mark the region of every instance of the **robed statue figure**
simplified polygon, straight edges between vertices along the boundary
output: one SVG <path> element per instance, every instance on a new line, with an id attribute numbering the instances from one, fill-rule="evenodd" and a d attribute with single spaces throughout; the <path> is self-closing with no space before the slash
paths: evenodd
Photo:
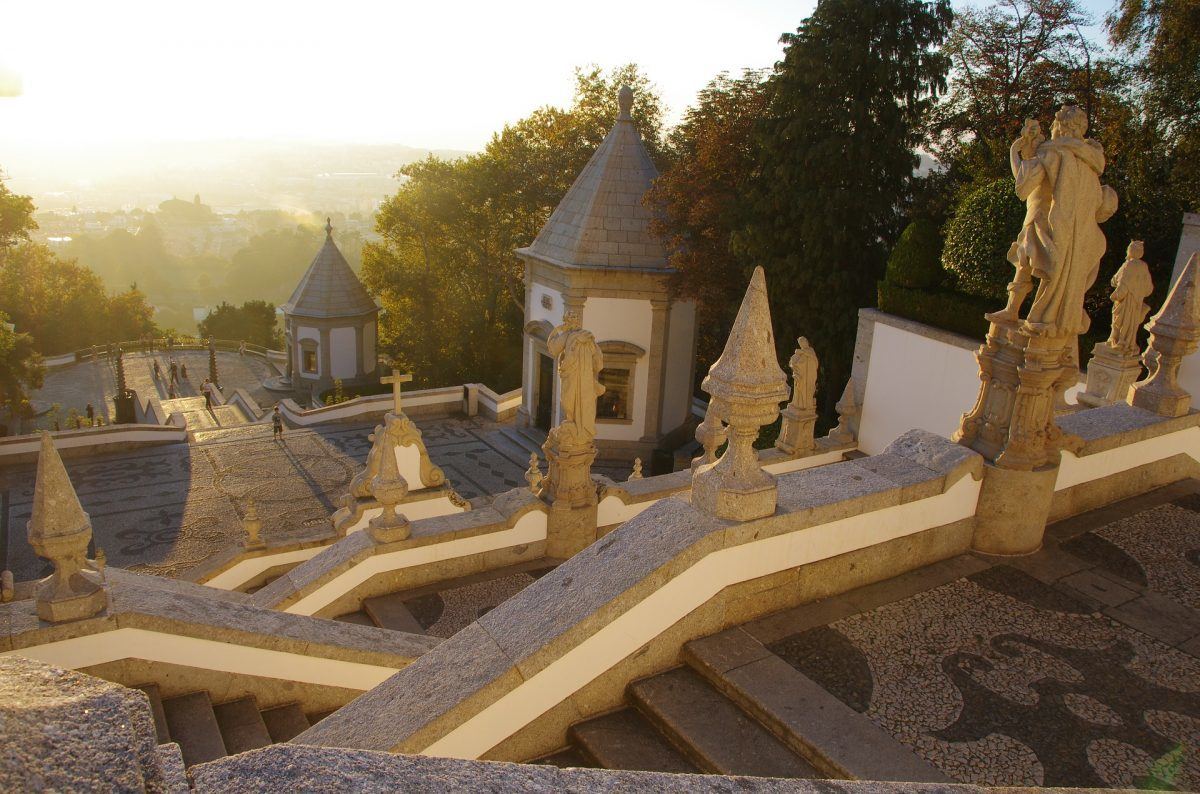
<path id="1" fill-rule="evenodd" d="M 561 385 L 560 396 L 565 421 L 556 430 L 564 442 L 571 444 L 591 444 L 596 434 L 596 400 L 606 389 L 597 381 L 604 364 L 602 354 L 592 334 L 582 328 L 579 314 L 575 311 L 566 311 L 562 324 L 554 329 L 547 339 L 547 347 L 550 354 L 556 358 Z"/>
<path id="2" fill-rule="evenodd" d="M 1139 352 L 1137 333 L 1150 307 L 1143 301 L 1153 293 L 1153 284 L 1147 263 L 1142 259 L 1144 248 L 1142 241 L 1132 241 L 1127 248 L 1127 258 L 1111 280 L 1113 290 L 1110 297 L 1113 305 L 1111 333 L 1107 343 L 1113 349 L 1128 355 L 1135 355 Z"/>
<path id="3" fill-rule="evenodd" d="M 1101 144 L 1085 138 L 1088 120 L 1082 108 L 1066 105 L 1056 113 L 1048 142 L 1035 121 L 1027 122 L 1020 137 L 1010 147 L 1010 161 L 1017 196 L 1027 203 L 1027 214 L 1018 239 L 1018 270 L 1025 266 L 1040 281 L 1025 322 L 1025 330 L 1033 335 L 1059 336 L 1085 333 L 1091 324 L 1083 307 L 1084 296 L 1095 280 L 1107 244 L 1098 224 L 1110 218 L 1117 208 L 1117 193 L 1098 181 L 1106 165 Z"/>

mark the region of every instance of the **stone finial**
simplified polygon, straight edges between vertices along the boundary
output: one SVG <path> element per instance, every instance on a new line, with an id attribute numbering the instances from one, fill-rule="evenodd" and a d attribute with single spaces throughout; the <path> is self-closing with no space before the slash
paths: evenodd
<path id="1" fill-rule="evenodd" d="M 829 437 L 835 441 L 848 443 L 856 440 L 858 419 L 860 414 L 860 407 L 856 402 L 854 381 L 852 377 L 847 382 L 842 395 L 835 405 L 835 409 L 838 414 L 838 423 L 834 429 L 830 431 Z"/>
<path id="2" fill-rule="evenodd" d="M 1149 372 L 1149 376 L 1131 387 L 1128 398 L 1131 405 L 1165 416 L 1173 417 L 1185 415 L 1190 408 L 1191 395 L 1178 384 L 1178 371 L 1183 359 L 1198 348 L 1200 335 L 1200 251 L 1191 256 L 1159 311 L 1146 326 L 1150 334 L 1148 349 L 1143 359 Z"/>
<path id="3" fill-rule="evenodd" d="M 14 577 L 12 571 L 7 569 L 0 572 L 0 602 L 6 603 L 13 600 L 15 593 L 15 586 Z"/>
<path id="4" fill-rule="evenodd" d="M 639 480 L 643 478 L 643 464 L 641 458 L 638 457 L 634 460 L 631 473 L 627 479 L 630 480 Z"/>
<path id="5" fill-rule="evenodd" d="M 618 105 L 619 111 L 618 116 L 618 120 L 632 120 L 631 114 L 634 96 L 633 91 L 628 85 L 622 85 L 618 92 Z"/>
<path id="6" fill-rule="evenodd" d="M 242 526 L 245 533 L 244 546 L 247 550 L 255 550 L 265 548 L 265 543 L 260 536 L 263 523 L 258 513 L 256 504 L 253 499 L 248 498 L 245 513 L 242 520 Z"/>
<path id="7" fill-rule="evenodd" d="M 37 554 L 54 565 L 54 573 L 40 583 L 37 594 L 37 613 L 42 619 L 52 623 L 90 617 L 102 611 L 108 603 L 102 577 L 87 560 L 86 553 L 92 537 L 90 518 L 81 505 L 49 433 L 43 431 L 36 478 L 31 518 L 27 524 L 29 542 Z"/>
<path id="8" fill-rule="evenodd" d="M 399 471 L 394 448 L 387 447 L 383 450 L 379 462 L 379 472 L 372 481 L 372 492 L 383 508 L 382 513 L 369 521 L 369 530 L 372 536 L 377 542 L 384 543 L 404 540 L 411 535 L 411 524 L 406 516 L 396 513 L 396 506 L 402 502 L 408 493 L 408 484 Z"/>
<path id="9" fill-rule="evenodd" d="M 776 448 L 788 455 L 798 455 L 812 450 L 815 446 L 814 430 L 817 416 L 815 394 L 818 365 L 817 355 L 805 337 L 798 337 L 797 347 L 789 362 L 793 379 L 792 399 L 783 413 L 783 420 Z"/>
<path id="10" fill-rule="evenodd" d="M 332 239 L 332 229 L 331 218 L 327 216 L 326 222 L 325 229 L 327 235 L 327 239 Z"/>
<path id="11" fill-rule="evenodd" d="M 710 404 L 706 411 L 704 419 L 697 427 L 695 434 L 696 439 L 703 449 L 703 456 L 693 461 L 693 467 L 698 464 L 707 464 L 716 463 L 716 450 L 728 440 L 728 432 Z"/>
<path id="12" fill-rule="evenodd" d="M 544 477 L 540 469 L 540 462 L 537 453 L 530 453 L 529 467 L 525 473 L 525 478 L 530 488 L 531 492 L 536 495 L 540 493 Z"/>
<path id="13" fill-rule="evenodd" d="M 693 476 L 692 500 L 694 505 L 721 518 L 745 521 L 770 515 L 775 511 L 777 491 L 775 478 L 760 467 L 753 445 L 761 426 L 772 422 L 779 413 L 779 404 L 788 397 L 787 380 L 777 361 L 763 268 L 756 267 L 721 356 L 712 366 L 701 387 L 711 395 L 710 409 L 729 427 L 729 442 L 726 452 L 715 464 L 699 467 Z"/>
<path id="14" fill-rule="evenodd" d="M 102 574 L 107 564 L 107 557 L 103 548 L 96 546 L 95 555 L 93 562 L 95 571 Z"/>

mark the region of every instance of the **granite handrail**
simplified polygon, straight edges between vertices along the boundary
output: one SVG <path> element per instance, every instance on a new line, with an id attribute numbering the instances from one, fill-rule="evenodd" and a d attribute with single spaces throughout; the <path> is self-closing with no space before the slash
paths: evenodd
<path id="1" fill-rule="evenodd" d="M 299 743 L 471 758 L 512 759 L 550 751 L 561 744 L 568 724 L 617 705 L 629 680 L 674 665 L 683 642 L 724 628 L 725 610 L 736 594 L 771 577 L 797 577 L 801 566 L 938 528 L 955 528 L 937 548 L 946 557 L 966 550 L 982 475 L 983 459 L 970 450 L 923 431 L 912 431 L 896 441 L 885 454 L 780 475 L 777 514 L 744 524 L 716 519 L 677 497 L 662 500 L 591 545 L 381 685 L 295 739 Z M 781 608 L 777 602 L 742 595 L 737 614 L 744 621 L 757 609 Z M 895 575 L 926 561 L 899 560 L 879 578 Z"/>

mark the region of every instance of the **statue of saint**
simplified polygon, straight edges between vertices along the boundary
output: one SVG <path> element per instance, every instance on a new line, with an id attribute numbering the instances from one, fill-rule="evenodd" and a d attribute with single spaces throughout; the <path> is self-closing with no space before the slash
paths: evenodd
<path id="1" fill-rule="evenodd" d="M 557 432 L 569 443 L 590 444 L 595 437 L 597 399 L 606 389 L 598 382 L 598 376 L 603 367 L 602 354 L 592 334 L 582 329 L 579 312 L 569 311 L 564 314 L 563 324 L 553 330 L 547 340 L 547 347 L 550 354 L 556 358 L 561 385 L 560 394 L 565 420 Z"/>
<path id="2" fill-rule="evenodd" d="M 793 377 L 793 386 L 792 399 L 789 407 L 804 411 L 810 411 L 815 410 L 815 392 L 817 383 L 818 367 L 818 358 L 813 348 L 805 337 L 797 337 L 797 346 L 789 362 Z"/>
<path id="3" fill-rule="evenodd" d="M 1142 259 L 1145 247 L 1141 241 L 1132 241 L 1127 248 L 1127 259 L 1113 277 L 1111 299 L 1113 304 L 1111 333 L 1107 343 L 1110 348 L 1126 354 L 1135 355 L 1139 352 L 1137 341 L 1137 331 L 1151 308 L 1144 301 L 1154 290 L 1148 265 Z"/>
<path id="4" fill-rule="evenodd" d="M 1024 326 L 1030 334 L 1050 336 L 1083 334 L 1091 324 L 1083 307 L 1084 294 L 1095 281 L 1106 242 L 1098 224 L 1112 216 L 1117 206 L 1116 192 L 1098 181 L 1106 165 L 1101 144 L 1085 138 L 1088 118 L 1082 109 L 1068 105 L 1057 111 L 1048 142 L 1035 121 L 1027 121 L 1020 137 L 1010 146 L 1010 161 L 1017 196 L 1027 203 L 1027 213 L 1018 241 L 1018 272 L 1023 265 L 1040 281 Z"/>

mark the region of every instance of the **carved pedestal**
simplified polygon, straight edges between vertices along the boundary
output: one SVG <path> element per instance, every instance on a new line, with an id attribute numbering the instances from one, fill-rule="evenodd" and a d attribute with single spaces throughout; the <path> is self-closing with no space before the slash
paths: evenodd
<path id="1" fill-rule="evenodd" d="M 551 508 L 548 519 L 547 556 L 565 560 L 591 543 L 596 539 L 597 519 L 597 488 L 591 477 L 591 467 L 598 452 L 593 444 L 573 444 L 564 441 L 559 428 L 554 428 L 543 447 L 548 464 L 548 473 L 542 484 L 542 497 L 550 502 Z"/>
<path id="2" fill-rule="evenodd" d="M 780 450 L 786 454 L 796 455 L 811 451 L 815 446 L 814 432 L 817 415 L 815 411 L 806 411 L 790 406 L 782 411 L 783 420 L 780 433 L 775 445 Z"/>
<path id="3" fill-rule="evenodd" d="M 1058 464 L 1060 450 L 1069 443 L 1054 421 L 1054 410 L 1062 395 L 1075 381 L 1077 373 L 1070 350 L 1075 338 L 1067 336 L 1030 336 L 1011 321 L 993 321 L 986 340 L 976 355 L 982 383 L 976 405 L 964 416 L 954 439 L 978 452 L 1001 468 L 1027 471 Z"/>
<path id="4" fill-rule="evenodd" d="M 695 470 L 692 483 L 692 502 L 696 507 L 723 519 L 746 521 L 775 514 L 777 498 L 776 478 L 762 469 L 752 445 L 758 434 L 759 425 L 749 424 L 742 426 L 729 428 L 730 442 L 726 452 L 716 463 L 702 466 Z"/>
<path id="5" fill-rule="evenodd" d="M 1129 353 L 1118 350 L 1102 342 L 1096 344 L 1087 371 L 1086 390 L 1078 395 L 1079 403 L 1093 407 L 1098 407 L 1126 401 L 1130 388 L 1142 374 L 1142 365 L 1136 351 Z"/>
<path id="6" fill-rule="evenodd" d="M 1130 405 L 1164 416 L 1175 417 L 1186 415 L 1190 409 L 1192 396 L 1178 383 L 1178 371 L 1184 357 L 1195 351 L 1197 347 L 1196 340 L 1170 338 L 1163 336 L 1156 338 L 1152 334 L 1151 349 L 1147 351 L 1147 367 L 1150 373 L 1146 380 L 1133 385 L 1128 394 Z"/>

